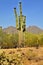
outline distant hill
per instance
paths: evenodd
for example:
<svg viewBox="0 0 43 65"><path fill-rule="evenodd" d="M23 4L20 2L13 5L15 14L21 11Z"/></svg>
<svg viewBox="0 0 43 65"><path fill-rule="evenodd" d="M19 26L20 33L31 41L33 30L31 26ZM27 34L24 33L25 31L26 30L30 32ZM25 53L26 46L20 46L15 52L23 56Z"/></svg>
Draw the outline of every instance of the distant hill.
<svg viewBox="0 0 43 65"><path fill-rule="evenodd" d="M26 31L32 33L36 34L43 33L43 30L36 26L31 26L27 27ZM16 28L17 27L9 26L8 28L4 28L3 31L3 32L11 34L16 33L18 32Z"/></svg>
<svg viewBox="0 0 43 65"><path fill-rule="evenodd" d="M36 34L43 33L43 30L36 26L29 26L27 29L28 32Z"/></svg>
<svg viewBox="0 0 43 65"><path fill-rule="evenodd" d="M16 28L17 27L9 26L8 28L4 28L3 31L4 32L10 34L17 33L18 32Z"/></svg>

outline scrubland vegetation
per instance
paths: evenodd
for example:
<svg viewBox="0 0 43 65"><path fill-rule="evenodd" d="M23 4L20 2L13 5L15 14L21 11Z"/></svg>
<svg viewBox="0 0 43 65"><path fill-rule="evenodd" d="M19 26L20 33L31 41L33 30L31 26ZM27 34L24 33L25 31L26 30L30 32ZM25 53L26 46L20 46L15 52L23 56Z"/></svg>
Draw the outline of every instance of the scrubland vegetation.
<svg viewBox="0 0 43 65"><path fill-rule="evenodd" d="M1 30L0 31L0 48L15 48L19 47L19 40L18 42L19 37L17 33L13 34L9 34L5 33ZM36 47L43 46L43 33L41 34L34 34L26 32L22 34L26 34L24 36L24 40L23 38L21 45L20 43L20 47Z"/></svg>

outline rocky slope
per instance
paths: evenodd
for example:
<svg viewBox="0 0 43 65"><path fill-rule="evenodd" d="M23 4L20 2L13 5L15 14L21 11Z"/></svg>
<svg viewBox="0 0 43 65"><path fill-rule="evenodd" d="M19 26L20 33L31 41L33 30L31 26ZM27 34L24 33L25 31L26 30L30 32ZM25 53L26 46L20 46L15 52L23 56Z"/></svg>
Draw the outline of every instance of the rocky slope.
<svg viewBox="0 0 43 65"><path fill-rule="evenodd" d="M28 32L37 34L42 33L43 33L43 30L36 26L29 26L27 29Z"/></svg>

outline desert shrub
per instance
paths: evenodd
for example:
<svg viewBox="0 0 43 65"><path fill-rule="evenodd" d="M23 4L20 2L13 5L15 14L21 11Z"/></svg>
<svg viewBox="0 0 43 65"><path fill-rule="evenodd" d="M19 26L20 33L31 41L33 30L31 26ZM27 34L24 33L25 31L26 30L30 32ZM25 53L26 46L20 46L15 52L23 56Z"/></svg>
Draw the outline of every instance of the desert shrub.
<svg viewBox="0 0 43 65"><path fill-rule="evenodd" d="M24 37L20 45L20 47L34 47L38 48L39 46L43 46L43 34L34 34L26 32L23 33ZM9 34L5 33L1 30L0 31L0 48L15 48L19 47L19 37L18 33L13 34Z"/></svg>
<svg viewBox="0 0 43 65"><path fill-rule="evenodd" d="M40 34L39 41L40 46L43 46L43 34Z"/></svg>
<svg viewBox="0 0 43 65"><path fill-rule="evenodd" d="M16 48L18 45L18 34L4 34L3 39L3 44L1 44L2 48Z"/></svg>
<svg viewBox="0 0 43 65"><path fill-rule="evenodd" d="M32 47L36 47L36 46L40 44L37 42L38 38L38 36L34 34L30 33L25 33L25 46Z"/></svg>

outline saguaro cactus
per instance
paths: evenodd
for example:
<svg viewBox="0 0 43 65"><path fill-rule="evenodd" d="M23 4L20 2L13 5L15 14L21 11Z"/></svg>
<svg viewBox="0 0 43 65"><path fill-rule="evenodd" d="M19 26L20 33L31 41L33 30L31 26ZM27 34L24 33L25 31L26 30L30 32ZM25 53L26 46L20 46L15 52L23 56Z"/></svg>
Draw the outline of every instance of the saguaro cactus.
<svg viewBox="0 0 43 65"><path fill-rule="evenodd" d="M14 11L16 19L16 27L19 33L19 46L22 42L23 38L23 32L27 31L26 30L26 16L22 15L22 4L23 3L19 2L20 14L19 16L17 15L16 8L14 8Z"/></svg>

